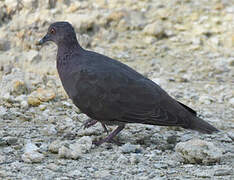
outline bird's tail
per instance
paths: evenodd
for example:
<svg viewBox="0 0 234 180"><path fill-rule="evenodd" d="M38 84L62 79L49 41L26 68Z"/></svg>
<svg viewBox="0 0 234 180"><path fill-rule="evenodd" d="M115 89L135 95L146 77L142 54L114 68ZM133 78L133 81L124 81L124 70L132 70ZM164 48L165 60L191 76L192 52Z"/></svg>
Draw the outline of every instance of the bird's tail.
<svg viewBox="0 0 234 180"><path fill-rule="evenodd" d="M190 126L189 127L185 127L185 128L194 130L198 131L202 133L209 134L211 134L215 132L219 132L220 131L205 121L199 118L200 117L193 116L191 120Z"/></svg>

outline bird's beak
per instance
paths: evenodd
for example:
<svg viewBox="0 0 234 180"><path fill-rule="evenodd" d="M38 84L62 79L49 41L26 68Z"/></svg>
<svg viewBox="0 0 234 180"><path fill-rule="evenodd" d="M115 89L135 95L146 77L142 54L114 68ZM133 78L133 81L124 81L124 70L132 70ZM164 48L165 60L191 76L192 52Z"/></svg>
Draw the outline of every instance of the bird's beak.
<svg viewBox="0 0 234 180"><path fill-rule="evenodd" d="M41 40L36 43L36 45L42 45L46 42L50 40L49 37L49 35L47 33Z"/></svg>

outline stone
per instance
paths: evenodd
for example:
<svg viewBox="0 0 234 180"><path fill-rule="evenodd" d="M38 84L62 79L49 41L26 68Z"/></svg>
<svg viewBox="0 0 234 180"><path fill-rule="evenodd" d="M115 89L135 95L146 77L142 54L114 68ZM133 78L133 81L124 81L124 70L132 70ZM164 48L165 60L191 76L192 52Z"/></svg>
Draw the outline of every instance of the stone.
<svg viewBox="0 0 234 180"><path fill-rule="evenodd" d="M30 142L26 144L24 150L25 148L24 152L25 151L23 155L22 156L22 160L27 163L38 163L42 162L43 158L44 160L44 155L38 152L38 150L39 148L34 144Z"/></svg>
<svg viewBox="0 0 234 180"><path fill-rule="evenodd" d="M7 109L5 107L1 106L0 107L0 118L3 118L7 113Z"/></svg>
<svg viewBox="0 0 234 180"><path fill-rule="evenodd" d="M198 139L192 139L186 142L181 142L176 145L175 149L179 160L185 163L200 164L208 164L218 162L220 161L223 155L223 150L215 146L213 143Z"/></svg>
<svg viewBox="0 0 234 180"><path fill-rule="evenodd" d="M43 102L47 102L54 99L56 95L54 91L51 89L46 89L38 88L37 90L32 92L28 97L28 101L27 99L29 105L36 106L40 105Z"/></svg>
<svg viewBox="0 0 234 180"><path fill-rule="evenodd" d="M140 153L142 151L140 145L134 145L129 143L125 143L127 144L124 144L121 148L122 153Z"/></svg>
<svg viewBox="0 0 234 180"><path fill-rule="evenodd" d="M7 94L15 96L19 96L19 95L28 93L29 89L28 85L25 78L25 73L23 73L20 69L14 68L11 74L4 75L0 83L0 90L1 88L0 94L0 98L1 98L5 99Z"/></svg>
<svg viewBox="0 0 234 180"><path fill-rule="evenodd" d="M213 176L213 172L208 170L202 170L198 169L194 171L193 174L198 177L201 178L209 178Z"/></svg>
<svg viewBox="0 0 234 180"><path fill-rule="evenodd" d="M57 133L56 126L54 125L49 125L45 127L42 129L43 134L47 136L54 135L58 134Z"/></svg>
<svg viewBox="0 0 234 180"><path fill-rule="evenodd" d="M203 104L209 105L210 104L213 102L215 102L215 100L211 97L206 95L202 95L199 97L199 101Z"/></svg>
<svg viewBox="0 0 234 180"><path fill-rule="evenodd" d="M230 105L231 103L231 106L234 106L234 97L230 99L229 100Z"/></svg>
<svg viewBox="0 0 234 180"><path fill-rule="evenodd" d="M59 157L62 158L71 158L72 157L71 152L69 148L65 146L63 146L59 148L58 153Z"/></svg>
<svg viewBox="0 0 234 180"><path fill-rule="evenodd" d="M0 153L0 164L5 162L6 158L6 156L4 154Z"/></svg>
<svg viewBox="0 0 234 180"><path fill-rule="evenodd" d="M125 164L129 162L128 158L126 157L122 154L120 155L119 156L117 160L118 163L121 164Z"/></svg>
<svg viewBox="0 0 234 180"><path fill-rule="evenodd" d="M233 173L232 169L217 169L216 171L215 169L214 176L223 176L221 177L225 176L230 175Z"/></svg>
<svg viewBox="0 0 234 180"><path fill-rule="evenodd" d="M53 153L58 153L59 152L59 148L63 146L63 145L66 143L59 140L56 140L52 142L49 146L49 151Z"/></svg>
<svg viewBox="0 0 234 180"><path fill-rule="evenodd" d="M95 172L95 177L103 179L104 178L108 178L108 179L112 177L112 176L108 170L100 170Z"/></svg>
<svg viewBox="0 0 234 180"><path fill-rule="evenodd" d="M234 132L230 132L232 131L228 132L227 135L230 136L228 137L232 139L233 142L234 140Z"/></svg>
<svg viewBox="0 0 234 180"><path fill-rule="evenodd" d="M92 140L89 136L85 136L81 138L76 142L72 144L68 145L64 145L60 148L59 149L58 153L60 158L74 159L78 159L79 158L84 154L90 151L90 150L92 146Z"/></svg>
<svg viewBox="0 0 234 180"><path fill-rule="evenodd" d="M144 29L143 28L143 33L147 35L150 35L156 37L158 39L160 39L164 37L165 36L166 36L164 27L163 27L162 23L158 22L154 22L154 23L146 25Z"/></svg>
<svg viewBox="0 0 234 180"><path fill-rule="evenodd" d="M0 39L0 51L6 51L10 49L10 42L6 40L2 39Z"/></svg>
<svg viewBox="0 0 234 180"><path fill-rule="evenodd" d="M6 137L3 139L5 139L8 145L13 145L17 143L18 139L15 137Z"/></svg>

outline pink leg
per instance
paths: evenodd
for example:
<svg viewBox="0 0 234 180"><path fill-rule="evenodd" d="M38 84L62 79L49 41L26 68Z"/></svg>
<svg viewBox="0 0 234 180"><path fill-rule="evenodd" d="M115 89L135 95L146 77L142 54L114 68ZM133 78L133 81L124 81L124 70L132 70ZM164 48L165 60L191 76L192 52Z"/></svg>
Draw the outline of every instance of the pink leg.
<svg viewBox="0 0 234 180"><path fill-rule="evenodd" d="M96 124L98 121L90 118L83 124L84 128L84 129L88 128ZM107 134L109 134L108 130L104 123L101 123L104 130Z"/></svg>
<svg viewBox="0 0 234 180"><path fill-rule="evenodd" d="M98 146L99 145L103 144L105 142L112 142L114 137L121 131L124 129L124 125L121 125L119 126L111 133L105 138L99 141L95 142L93 142L94 144Z"/></svg>
<svg viewBox="0 0 234 180"><path fill-rule="evenodd" d="M84 129L88 128L94 125L99 121L92 119L89 118L86 122L82 125Z"/></svg>

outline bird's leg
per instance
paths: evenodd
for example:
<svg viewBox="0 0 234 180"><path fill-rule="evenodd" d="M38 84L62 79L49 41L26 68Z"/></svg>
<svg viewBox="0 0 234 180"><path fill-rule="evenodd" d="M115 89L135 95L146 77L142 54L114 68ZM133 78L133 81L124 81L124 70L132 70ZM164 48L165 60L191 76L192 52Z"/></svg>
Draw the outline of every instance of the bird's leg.
<svg viewBox="0 0 234 180"><path fill-rule="evenodd" d="M96 124L98 121L90 118L86 121L84 121L86 122L82 125L84 129L88 128Z"/></svg>
<svg viewBox="0 0 234 180"><path fill-rule="evenodd" d="M84 129L88 128L96 124L98 121L90 118L82 125ZM109 134L108 130L104 123L101 122L103 128L106 133Z"/></svg>
<svg viewBox="0 0 234 180"><path fill-rule="evenodd" d="M119 126L105 138L99 141L93 142L94 144L98 146L99 145L103 144L105 142L112 142L114 137L122 130L124 129L124 125L121 125Z"/></svg>
<svg viewBox="0 0 234 180"><path fill-rule="evenodd" d="M107 134L108 136L109 132L107 128L104 123L101 123L104 130Z"/></svg>

